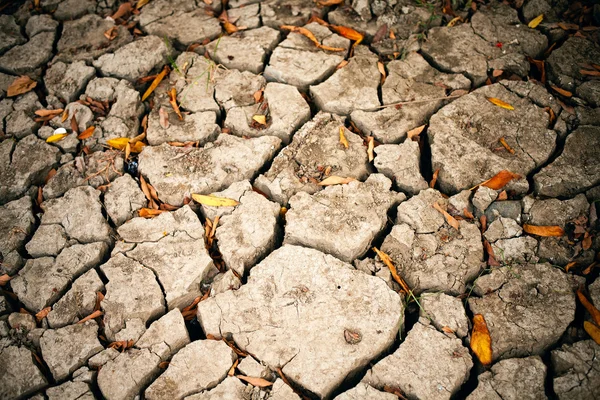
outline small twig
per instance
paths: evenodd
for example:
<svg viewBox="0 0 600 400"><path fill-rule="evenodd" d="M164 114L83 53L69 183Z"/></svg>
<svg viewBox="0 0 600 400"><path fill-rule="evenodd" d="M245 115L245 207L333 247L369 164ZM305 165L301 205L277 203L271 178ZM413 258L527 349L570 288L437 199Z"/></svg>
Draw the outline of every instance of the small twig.
<svg viewBox="0 0 600 400"><path fill-rule="evenodd" d="M400 105L414 104L431 102L436 101L449 99L461 97L467 94L466 92L465 94L453 95L442 97L426 99L409 101L399 102L388 104L372 108L366 109L357 109L364 111L376 111L385 108L392 107Z"/></svg>

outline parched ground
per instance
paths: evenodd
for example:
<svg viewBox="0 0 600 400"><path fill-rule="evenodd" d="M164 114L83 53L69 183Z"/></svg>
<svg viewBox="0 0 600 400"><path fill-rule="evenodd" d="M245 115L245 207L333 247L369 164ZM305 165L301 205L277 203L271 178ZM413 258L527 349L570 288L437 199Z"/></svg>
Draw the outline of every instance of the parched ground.
<svg viewBox="0 0 600 400"><path fill-rule="evenodd" d="M600 301L600 221L600 5L592 1L538 0L495 1L373 0L137 0L32 0L1 3L0 41L0 399L356 399L599 399L600 391ZM473 349L486 337L491 338L490 362ZM489 334L472 327L483 318Z"/></svg>

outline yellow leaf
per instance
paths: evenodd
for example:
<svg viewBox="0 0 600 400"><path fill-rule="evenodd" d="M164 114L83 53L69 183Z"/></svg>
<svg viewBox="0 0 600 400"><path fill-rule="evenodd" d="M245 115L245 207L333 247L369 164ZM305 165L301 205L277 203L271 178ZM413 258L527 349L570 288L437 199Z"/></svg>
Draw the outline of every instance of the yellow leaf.
<svg viewBox="0 0 600 400"><path fill-rule="evenodd" d="M462 22L463 20L463 18L459 16L458 16L454 18L447 24L448 27L452 27L456 25L458 22Z"/></svg>
<svg viewBox="0 0 600 400"><path fill-rule="evenodd" d="M334 25L330 25L331 30L332 29L342 36L346 38L351 40L355 40L354 46L358 45L364 39L364 35L351 28L343 26Z"/></svg>
<svg viewBox="0 0 600 400"><path fill-rule="evenodd" d="M454 229L459 230L459 224L457 220L453 217L436 202L433 203L433 208L434 208L444 216L448 224L452 226Z"/></svg>
<svg viewBox="0 0 600 400"><path fill-rule="evenodd" d="M138 141L139 142L135 142L131 147L130 151L133 153L140 153L146 145L145 143Z"/></svg>
<svg viewBox="0 0 600 400"><path fill-rule="evenodd" d="M254 121L261 125L266 125L266 117L265 115L257 114L258 115L254 115L252 118Z"/></svg>
<svg viewBox="0 0 600 400"><path fill-rule="evenodd" d="M349 146L349 144L344 134L344 128L342 125L339 129L340 143L347 149Z"/></svg>
<svg viewBox="0 0 600 400"><path fill-rule="evenodd" d="M397 270L392 261L390 257L384 252L374 247L371 249L373 249L380 259L388 268L393 278L401 287L403 291L407 294L411 292L410 289L404 279L398 275Z"/></svg>
<svg viewBox="0 0 600 400"><path fill-rule="evenodd" d="M534 235L545 237L559 237L565 234L564 230L559 226L537 226L526 224L523 225L523 230L527 233Z"/></svg>
<svg viewBox="0 0 600 400"><path fill-rule="evenodd" d="M473 352L478 358L483 365L490 365L492 362L492 353L491 338L484 316L480 314L475 314L473 317L473 328L471 337L470 346Z"/></svg>
<svg viewBox="0 0 600 400"><path fill-rule="evenodd" d="M26 93L36 87L37 82L32 80L29 76L24 75L15 79L10 85L7 89L7 97L11 97Z"/></svg>
<svg viewBox="0 0 600 400"><path fill-rule="evenodd" d="M355 180L357 180L356 179L349 177L343 178L345 177L334 176L330 176L322 181L317 185L322 186L327 186L339 184L346 184Z"/></svg>
<svg viewBox="0 0 600 400"><path fill-rule="evenodd" d="M600 325L600 312L586 297L581 291L582 290L577 290L577 295L579 299L582 304L590 314L595 324Z"/></svg>
<svg viewBox="0 0 600 400"><path fill-rule="evenodd" d="M152 218L157 216L168 211L163 210L159 210L147 208L142 208L138 211L138 215L139 217L148 218Z"/></svg>
<svg viewBox="0 0 600 400"><path fill-rule="evenodd" d="M511 105L499 99L491 97L487 97L487 100L491 102L493 104L499 107L509 110L514 110L514 107Z"/></svg>
<svg viewBox="0 0 600 400"><path fill-rule="evenodd" d="M236 377L241 380L247 382L256 387L267 387L273 385L273 383L262 378L244 376L242 375L237 375Z"/></svg>
<svg viewBox="0 0 600 400"><path fill-rule="evenodd" d="M600 345L600 328L593 324L588 321L584 321L584 329L588 334L596 343Z"/></svg>
<svg viewBox="0 0 600 400"><path fill-rule="evenodd" d="M208 206L219 207L231 207L235 206L239 204L239 202L233 199L228 198L197 194L192 194L192 198L198 203Z"/></svg>
<svg viewBox="0 0 600 400"><path fill-rule="evenodd" d="M544 15L545 14L541 14L529 22L528 27L534 29L543 21Z"/></svg>
<svg viewBox="0 0 600 400"><path fill-rule="evenodd" d="M142 97L142 101L145 101L156 88L160 83L168 72L170 70L169 69L166 65L161 72L155 78L150 86L146 91Z"/></svg>
<svg viewBox="0 0 600 400"><path fill-rule="evenodd" d="M124 150L129 142L129 138L121 137L122 138L117 138L111 139L107 141L107 145L116 149L120 150Z"/></svg>
<svg viewBox="0 0 600 400"><path fill-rule="evenodd" d="M137 2L136 9L140 10L138 9L140 9L150 1L148 0L140 0Z"/></svg>
<svg viewBox="0 0 600 400"><path fill-rule="evenodd" d="M66 133L59 133L61 134L56 134L52 135L46 139L46 142L49 143L54 143L60 141L69 135Z"/></svg>

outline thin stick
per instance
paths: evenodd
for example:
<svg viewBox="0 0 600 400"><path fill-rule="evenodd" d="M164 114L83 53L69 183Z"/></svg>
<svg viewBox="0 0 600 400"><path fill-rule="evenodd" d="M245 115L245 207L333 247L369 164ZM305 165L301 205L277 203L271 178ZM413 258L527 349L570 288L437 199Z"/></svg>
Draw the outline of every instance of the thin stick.
<svg viewBox="0 0 600 400"><path fill-rule="evenodd" d="M364 111L376 111L381 109L395 106L400 105L414 104L423 103L448 99L456 98L461 97L467 94L466 92L465 94L453 95L442 97L426 99L409 101L402 102L398 102L367 109L357 109Z"/></svg>

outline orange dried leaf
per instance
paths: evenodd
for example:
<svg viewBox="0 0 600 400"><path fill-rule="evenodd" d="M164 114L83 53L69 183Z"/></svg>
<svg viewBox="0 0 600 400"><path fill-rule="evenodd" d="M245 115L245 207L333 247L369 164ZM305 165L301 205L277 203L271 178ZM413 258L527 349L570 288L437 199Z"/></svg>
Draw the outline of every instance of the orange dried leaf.
<svg viewBox="0 0 600 400"><path fill-rule="evenodd" d="M0 286L4 286L13 278L7 274L4 274L0 276Z"/></svg>
<svg viewBox="0 0 600 400"><path fill-rule="evenodd" d="M546 237L559 237L565 234L564 230L559 226L536 226L527 224L523 224L523 229L526 233L539 236Z"/></svg>
<svg viewBox="0 0 600 400"><path fill-rule="evenodd" d="M173 108L173 109L177 115L180 120L184 120L183 119L178 103L177 105L177 94L176 89L174 86L169 92L169 102Z"/></svg>
<svg viewBox="0 0 600 400"><path fill-rule="evenodd" d="M90 320L94 319L103 315L103 312L99 310L96 310L86 317L82 319L78 322L78 324L83 323Z"/></svg>
<svg viewBox="0 0 600 400"><path fill-rule="evenodd" d="M332 29L340 35L348 39L356 41L355 42L353 46L359 45L358 44L364 39L364 35L351 28L343 26L335 25L330 25L331 30Z"/></svg>
<svg viewBox="0 0 600 400"><path fill-rule="evenodd" d="M350 182L355 181L356 179L349 177L330 176L319 183L317 184L320 186L327 186L339 184L346 184Z"/></svg>
<svg viewBox="0 0 600 400"><path fill-rule="evenodd" d="M437 181L440 169L439 168L434 171L432 179L429 184L430 189L431 188L435 188L434 187Z"/></svg>
<svg viewBox="0 0 600 400"><path fill-rule="evenodd" d="M549 116L549 121L551 125L556 119L555 113L554 113L553 109L549 107L545 107L545 111L548 112Z"/></svg>
<svg viewBox="0 0 600 400"><path fill-rule="evenodd" d="M38 322L42 321L48 314L51 310L53 308L49 307L46 307L42 309L42 310L35 314L35 317L37 321Z"/></svg>
<svg viewBox="0 0 600 400"><path fill-rule="evenodd" d="M64 111L61 107L61 109L52 110L48 110L44 109L35 111L35 114L42 117L51 116L55 116L62 113Z"/></svg>
<svg viewBox="0 0 600 400"><path fill-rule="evenodd" d="M584 250L589 250L592 244L592 236L590 236L587 232L586 235L582 241L582 249Z"/></svg>
<svg viewBox="0 0 600 400"><path fill-rule="evenodd" d="M77 136L77 139L82 140L84 140L91 137L93 134L95 130L95 126L90 126Z"/></svg>
<svg viewBox="0 0 600 400"><path fill-rule="evenodd" d="M266 115L258 114L254 115L253 114L252 120L256 122L257 124L265 126L267 122L266 119Z"/></svg>
<svg viewBox="0 0 600 400"><path fill-rule="evenodd" d="M343 0L318 0L317 3L320 6L329 6L341 4L345 1Z"/></svg>
<svg viewBox="0 0 600 400"><path fill-rule="evenodd" d="M411 293L410 289L404 279L398 275L397 270L392 261L390 257L385 252L381 251L375 247L371 248L373 249L380 259L388 268L393 278L400 286L405 293Z"/></svg>
<svg viewBox="0 0 600 400"><path fill-rule="evenodd" d="M587 76L591 76L600 77L600 71L594 70L583 70L583 69L579 71L581 75Z"/></svg>
<svg viewBox="0 0 600 400"><path fill-rule="evenodd" d="M486 97L488 101L495 105L504 109L510 110L514 110L514 107L508 103L505 102L497 98L490 97Z"/></svg>
<svg viewBox="0 0 600 400"><path fill-rule="evenodd" d="M260 88L262 89L257 90L253 95L255 102L256 103L260 103L263 98L264 88Z"/></svg>
<svg viewBox="0 0 600 400"><path fill-rule="evenodd" d="M600 345L600 328L597 326L593 324L588 321L584 321L584 329L588 334L596 343Z"/></svg>
<svg viewBox="0 0 600 400"><path fill-rule="evenodd" d="M148 3L150 1L148 0L139 0L136 5L136 9L138 9L138 10Z"/></svg>
<svg viewBox="0 0 600 400"><path fill-rule="evenodd" d="M344 129L345 129L342 125L339 129L339 139L341 144L347 149L349 146L348 140L346 138L344 134Z"/></svg>
<svg viewBox="0 0 600 400"><path fill-rule="evenodd" d="M466 208L463 209L463 214L466 218L470 219L474 219L475 218L473 214Z"/></svg>
<svg viewBox="0 0 600 400"><path fill-rule="evenodd" d="M556 92L568 98L572 97L572 93L571 92L553 85L550 87Z"/></svg>
<svg viewBox="0 0 600 400"><path fill-rule="evenodd" d="M245 375L236 375L237 378L250 384L256 387L268 387L273 385L273 383L262 378L243 376Z"/></svg>
<svg viewBox="0 0 600 400"><path fill-rule="evenodd" d="M312 32L305 28L301 27L294 26L288 25L284 25L279 28L289 30L292 32L297 33L303 35L313 42L315 46L324 50L338 52L347 50L343 48L335 48L323 45L319 42Z"/></svg>
<svg viewBox="0 0 600 400"><path fill-rule="evenodd" d="M453 217L436 202L434 202L432 206L445 217L447 223L453 227L454 229L459 230L460 226L458 221Z"/></svg>
<svg viewBox="0 0 600 400"><path fill-rule="evenodd" d="M346 66L349 62L347 60L343 60L336 66L336 70L340 69Z"/></svg>
<svg viewBox="0 0 600 400"><path fill-rule="evenodd" d="M385 81L386 77L386 73L384 65L381 61L378 61L377 66L379 71L381 75L381 83L382 85Z"/></svg>
<svg viewBox="0 0 600 400"><path fill-rule="evenodd" d="M572 261L574 262L569 262L565 267L565 272L570 272L568 271L576 265L576 262Z"/></svg>
<svg viewBox="0 0 600 400"><path fill-rule="evenodd" d="M578 289L577 291L577 295L579 300L583 306L584 306L591 316L595 324L600 325L600 312L587 298L583 293L582 291Z"/></svg>
<svg viewBox="0 0 600 400"><path fill-rule="evenodd" d="M121 4L116 12L110 17L114 20L121 18L128 14L132 11L132 5L130 2L126 2Z"/></svg>
<svg viewBox="0 0 600 400"><path fill-rule="evenodd" d="M521 178L522 177L518 174L513 173L507 170L502 170L493 177L470 189L472 190L480 186L484 186L494 190L498 190L501 189L512 180Z"/></svg>
<svg viewBox="0 0 600 400"><path fill-rule="evenodd" d="M153 218L167 211L158 209L145 208L141 208L138 212L139 217L148 218Z"/></svg>
<svg viewBox="0 0 600 400"><path fill-rule="evenodd" d="M473 327L470 344L471 349L483 365L490 365L492 362L492 353L491 338L484 316L480 314L475 314L473 317Z"/></svg>
<svg viewBox="0 0 600 400"><path fill-rule="evenodd" d="M240 359L238 358L237 358L234 363L229 370L227 375L230 376L234 376L235 374L235 370L237 367L239 363Z"/></svg>
<svg viewBox="0 0 600 400"><path fill-rule="evenodd" d="M145 143L141 142L135 142L131 147L130 151L133 153L140 153L146 145ZM129 143L131 143L130 141Z"/></svg>
<svg viewBox="0 0 600 400"><path fill-rule="evenodd" d="M168 73L169 69L166 65L161 72L155 78L150 86L146 91L142 97L142 101L145 101L156 88L160 83L166 75Z"/></svg>
<svg viewBox="0 0 600 400"><path fill-rule="evenodd" d="M454 330L447 326L443 326L442 329L445 332L449 334L453 334L455 333Z"/></svg>
<svg viewBox="0 0 600 400"><path fill-rule="evenodd" d="M118 34L118 30L117 26L114 26L104 32L104 36L110 41L114 40L117 36Z"/></svg>
<svg viewBox="0 0 600 400"><path fill-rule="evenodd" d="M500 143L509 153L514 154L515 154L515 150L510 147L503 136L499 140Z"/></svg>
<svg viewBox="0 0 600 400"><path fill-rule="evenodd" d="M407 138L412 140L416 140L413 138L417 138L418 141L418 137L423 131L426 126L427 125L423 125L421 126L420 126L408 131L407 134Z"/></svg>
<svg viewBox="0 0 600 400"><path fill-rule="evenodd" d="M24 75L17 78L11 83L7 89L7 97L11 97L26 93L30 91L37 86L37 82L32 80L29 76Z"/></svg>

